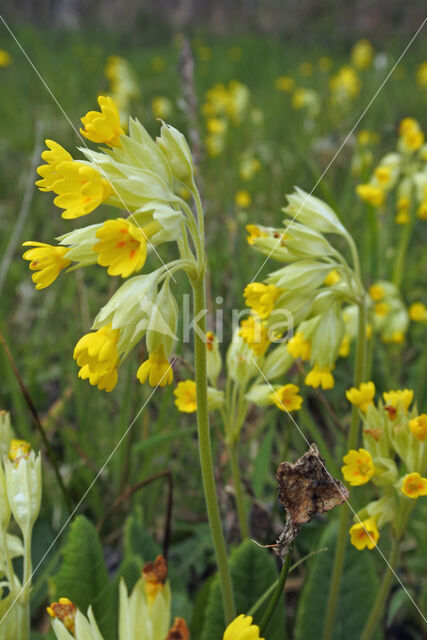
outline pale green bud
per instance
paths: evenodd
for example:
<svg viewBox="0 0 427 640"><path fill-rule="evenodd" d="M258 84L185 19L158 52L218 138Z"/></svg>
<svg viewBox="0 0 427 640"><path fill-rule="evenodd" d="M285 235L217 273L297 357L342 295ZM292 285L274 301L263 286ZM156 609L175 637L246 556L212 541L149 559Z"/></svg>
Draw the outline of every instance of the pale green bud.
<svg viewBox="0 0 427 640"><path fill-rule="evenodd" d="M222 361L221 356L219 351L218 340L213 332L208 332L206 335L207 344L206 342L207 350L206 354L207 364L207 371L208 379L215 388L217 386L217 382L222 366Z"/></svg>
<svg viewBox="0 0 427 640"><path fill-rule="evenodd" d="M2 410L0 410L0 456L8 453L11 439L14 437L13 429L12 429L10 421L10 413Z"/></svg>
<svg viewBox="0 0 427 640"><path fill-rule="evenodd" d="M41 472L41 458L39 453L36 457L34 451L30 451L28 455L20 458L13 462L5 457L5 472L8 498L11 511L15 520L23 533L31 529L39 513L41 504L42 485Z"/></svg>
<svg viewBox="0 0 427 640"><path fill-rule="evenodd" d="M289 353L286 343L282 343L270 350L267 356L266 356L262 367L263 373L269 381L279 378L285 375L294 362L293 356Z"/></svg>
<svg viewBox="0 0 427 640"><path fill-rule="evenodd" d="M338 356L338 352L344 335L344 324L341 316L339 307L335 305L324 313L320 318L311 336L311 363L317 364L319 368L326 368L331 369L335 362Z"/></svg>
<svg viewBox="0 0 427 640"><path fill-rule="evenodd" d="M210 387L209 386L207 391L208 397L208 407L209 411L213 411L221 408L224 404L224 391L220 390Z"/></svg>
<svg viewBox="0 0 427 640"><path fill-rule="evenodd" d="M417 172L413 175L413 179L415 186L417 194L417 198L420 202L427 199L427 170L422 171Z"/></svg>
<svg viewBox="0 0 427 640"><path fill-rule="evenodd" d="M262 407L271 405L271 396L273 392L271 385L267 384L254 384L245 395L245 399L249 402Z"/></svg>
<svg viewBox="0 0 427 640"><path fill-rule="evenodd" d="M338 254L335 250L322 234L304 225L294 221L290 222L286 222L284 244L291 252L295 254L296 259L303 258L324 257Z"/></svg>
<svg viewBox="0 0 427 640"><path fill-rule="evenodd" d="M238 334L239 329L236 329L226 355L227 373L237 385L243 388L247 385L248 381L259 373L258 367L262 361L262 358L256 357L254 353Z"/></svg>
<svg viewBox="0 0 427 640"><path fill-rule="evenodd" d="M165 242L175 241L181 234L181 224L183 220L183 216L182 212L166 204L162 203L153 202L142 207L135 211L133 215L129 217L129 221L142 228L154 221L158 222L161 226L161 229L149 237L147 244L148 250L151 245L156 245Z"/></svg>
<svg viewBox="0 0 427 640"><path fill-rule="evenodd" d="M70 266L67 271L72 271L78 268L96 264L98 260L98 255L92 247L100 241L96 236L96 231L104 225L101 224L96 224L78 229L63 235L57 238L60 245L70 247L65 257L77 264Z"/></svg>
<svg viewBox="0 0 427 640"><path fill-rule="evenodd" d="M60 620L56 618L51 620L51 625L54 632L58 640L75 640L75 636L74 636L68 631Z"/></svg>
<svg viewBox="0 0 427 640"><path fill-rule="evenodd" d="M381 528L386 524L393 521L396 514L397 508L396 502L394 498L385 496L380 499L370 502L362 511L357 514L362 521L368 517L376 517L378 527Z"/></svg>
<svg viewBox="0 0 427 640"><path fill-rule="evenodd" d="M298 187L295 187L295 192L286 196L289 205L282 210L292 218L297 217L298 221L307 226L323 233L337 233L343 235L348 235L347 231L340 221L337 215L330 206L320 199L307 193Z"/></svg>
<svg viewBox="0 0 427 640"><path fill-rule="evenodd" d="M140 638L146 638L152 640L159 638L166 638L168 634L171 624L170 606L171 604L171 594L169 582L166 582L162 590L157 593L155 601L148 607L145 589L145 581L141 577L135 585L129 597L123 578L120 582L119 593L119 637L128 640L137 640Z"/></svg>
<svg viewBox="0 0 427 640"><path fill-rule="evenodd" d="M386 486L395 483L398 477L398 473L396 465L394 461L390 458L378 457L373 459L375 468L375 474L372 479L372 482L378 486Z"/></svg>
<svg viewBox="0 0 427 640"><path fill-rule="evenodd" d="M287 291L294 289L303 289L304 295L308 295L307 291L310 292L320 287L324 282L327 276L333 269L335 265L320 263L319 261L306 259L296 262L270 273L266 281L268 284L272 284Z"/></svg>
<svg viewBox="0 0 427 640"><path fill-rule="evenodd" d="M174 177L179 181L191 187L193 180L193 173L194 169L191 152L187 142L183 134L170 125L163 123L161 129L160 136L156 141L159 148L161 149L170 165Z"/></svg>
<svg viewBox="0 0 427 640"><path fill-rule="evenodd" d="M97 624L90 607L88 613L88 618L82 614L79 610L77 610L75 620L75 632L77 640L104 640L100 632Z"/></svg>
<svg viewBox="0 0 427 640"><path fill-rule="evenodd" d="M177 339L176 333L177 329L179 311L177 303L173 295L170 290L169 279L168 277L164 283L155 299L150 315L146 339L148 349L150 353L155 351L162 344L167 357L169 356Z"/></svg>

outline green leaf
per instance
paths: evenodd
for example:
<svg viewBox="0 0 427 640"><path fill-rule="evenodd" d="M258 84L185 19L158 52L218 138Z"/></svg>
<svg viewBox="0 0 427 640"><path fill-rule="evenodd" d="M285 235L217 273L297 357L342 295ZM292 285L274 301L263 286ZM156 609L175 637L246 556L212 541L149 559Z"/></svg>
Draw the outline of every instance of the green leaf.
<svg viewBox="0 0 427 640"><path fill-rule="evenodd" d="M87 612L88 606L92 606L96 620L106 640L114 638L114 622L112 590L105 565L100 541L96 530L87 518L80 514L71 525L67 542L63 550L63 559L59 570L54 579L57 597L68 597L76 604L83 613Z"/></svg>
<svg viewBox="0 0 427 640"><path fill-rule="evenodd" d="M276 564L270 552L257 546L252 542L247 540L232 552L230 559L230 567L234 589L237 614L246 613L278 577L278 572ZM217 640L223 636L224 630L224 616L218 575L214 577L210 591L208 603L205 613L205 620L201 640ZM269 626L268 633L268 640L285 640L285 612L283 601L277 607ZM266 604L257 611L257 621L261 619Z"/></svg>
<svg viewBox="0 0 427 640"><path fill-rule="evenodd" d="M334 627L333 640L359 640L364 625L370 612L379 587L379 580L374 569L372 551L364 550L360 552L349 544L346 552L344 568ZM333 564L336 541L336 523L332 523L325 531L319 542L319 547L327 547L327 551L315 556L311 563L311 567L299 601L295 629L295 640L305 640L313 635L313 629L320 633L323 627L324 617L327 605L328 593ZM378 629L374 638L377 640L383 636Z"/></svg>

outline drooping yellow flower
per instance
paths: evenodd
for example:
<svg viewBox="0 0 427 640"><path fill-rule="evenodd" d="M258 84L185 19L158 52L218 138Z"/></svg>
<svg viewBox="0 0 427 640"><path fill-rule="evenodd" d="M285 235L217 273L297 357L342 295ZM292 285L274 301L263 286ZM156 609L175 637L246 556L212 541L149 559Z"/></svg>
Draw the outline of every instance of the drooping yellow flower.
<svg viewBox="0 0 427 640"><path fill-rule="evenodd" d="M310 341L305 339L302 331L298 331L292 338L290 338L287 344L287 348L290 354L295 358L301 358L302 361L306 361L310 359L311 355L311 345Z"/></svg>
<svg viewBox="0 0 427 640"><path fill-rule="evenodd" d="M359 388L353 387L346 391L346 396L349 402L354 405L358 406L362 412L366 412L368 407L373 404L373 400L375 395L375 384L371 381L369 382L360 384Z"/></svg>
<svg viewBox="0 0 427 640"><path fill-rule="evenodd" d="M0 49L0 67L5 67L10 65L11 63L11 58L10 53L2 49Z"/></svg>
<svg viewBox="0 0 427 640"><path fill-rule="evenodd" d="M381 301L384 297L385 295L384 288L379 284L374 284L369 287L368 293L373 301L377 302Z"/></svg>
<svg viewBox="0 0 427 640"><path fill-rule="evenodd" d="M112 276L120 275L124 278L129 276L132 273L141 269L145 263L147 254L147 242L152 235L160 229L160 224L155 222L140 228L128 220L123 218L118 219L106 221L96 232L96 236L100 241L92 247L98 255L98 262L101 266L108 267L108 274Z"/></svg>
<svg viewBox="0 0 427 640"><path fill-rule="evenodd" d="M375 468L371 454L366 449L361 448L358 450L350 450L343 458L344 466L342 466L341 470L346 481L350 483L353 486L358 486L368 483L375 473Z"/></svg>
<svg viewBox="0 0 427 640"><path fill-rule="evenodd" d="M268 317L273 310L275 302L277 301L283 291L271 283L269 286L262 283L254 282L249 284L245 287L244 294L246 305L255 311L261 319L269 318Z"/></svg>
<svg viewBox="0 0 427 640"><path fill-rule="evenodd" d="M354 524L350 529L351 542L358 550L362 550L365 548L372 550L377 544L380 536L376 521L374 518L368 518L362 522Z"/></svg>
<svg viewBox="0 0 427 640"><path fill-rule="evenodd" d="M360 184L356 186L356 193L363 201L376 207L380 206L384 203L385 197L385 191L381 187L368 183L364 184Z"/></svg>
<svg viewBox="0 0 427 640"><path fill-rule="evenodd" d="M51 618L58 618L62 622L66 629L74 635L75 629L75 618L77 611L75 604L67 598L63 597L57 602L53 602L45 609Z"/></svg>
<svg viewBox="0 0 427 640"><path fill-rule="evenodd" d="M372 63L374 55L374 50L371 43L366 39L360 39L354 46L351 53L351 59L352 63L357 69L364 70L370 67Z"/></svg>
<svg viewBox="0 0 427 640"><path fill-rule="evenodd" d="M252 617L241 614L230 623L224 633L223 640L263 640L265 639L260 637L260 630L258 626L252 624Z"/></svg>
<svg viewBox="0 0 427 640"><path fill-rule="evenodd" d="M60 272L71 264L71 261L66 259L66 255L69 249L68 247L54 246L39 242L25 241L22 246L29 246L33 247L23 254L24 259L30 261L29 267L33 272L32 279L38 290L45 288L51 284L58 276Z"/></svg>
<svg viewBox="0 0 427 640"><path fill-rule="evenodd" d="M408 474L404 476L402 483L401 490L404 495L410 498L415 499L422 496L427 496L427 478L422 477L420 473L416 472Z"/></svg>
<svg viewBox="0 0 427 640"><path fill-rule="evenodd" d="M153 387L159 386L163 387L172 383L173 379L173 371L171 365L166 357L163 345L161 345L150 354L148 359L142 363L137 372L137 377L141 384L145 383L148 379L149 384Z"/></svg>
<svg viewBox="0 0 427 640"><path fill-rule="evenodd" d="M120 125L120 119L119 112L116 105L111 97L98 96L98 101L101 111L90 111L81 119L84 129L80 128L80 133L89 140L95 143L104 143L111 147L121 147L120 136L125 134Z"/></svg>
<svg viewBox="0 0 427 640"><path fill-rule="evenodd" d="M65 209L61 216L65 219L72 219L86 215L93 211L113 193L112 187L106 179L95 169L78 161L72 161L60 162L56 167L56 171L62 176L54 182L53 189L57 196L54 200L54 204L60 208Z"/></svg>
<svg viewBox="0 0 427 640"><path fill-rule="evenodd" d="M174 391L174 395L176 396L175 404L179 411L187 413L194 413L197 409L196 392L196 382L192 380L180 381Z"/></svg>
<svg viewBox="0 0 427 640"><path fill-rule="evenodd" d="M256 315L250 315L247 319L242 321L241 324L239 334L252 350L256 356L260 356L264 354L270 344L270 341L268 335L268 330L263 321Z"/></svg>
<svg viewBox="0 0 427 640"><path fill-rule="evenodd" d="M243 209L248 208L251 204L252 200L250 195L248 191L246 190L238 190L235 194L235 202L236 206Z"/></svg>
<svg viewBox="0 0 427 640"><path fill-rule="evenodd" d="M336 269L332 269L325 279L324 284L327 286L332 286L334 285L341 280L341 277L339 273Z"/></svg>
<svg viewBox="0 0 427 640"><path fill-rule="evenodd" d="M35 183L40 191L50 191L54 189L54 183L62 177L62 175L58 173L57 168L60 163L73 160L71 155L60 145L54 141L46 138L45 143L48 149L42 152L41 157L47 164L42 165L37 168L37 173L43 178Z"/></svg>
<svg viewBox="0 0 427 640"><path fill-rule="evenodd" d="M22 458L28 458L31 448L31 444L27 441L21 439L13 438L10 442L8 454L8 458L13 462L18 462Z"/></svg>
<svg viewBox="0 0 427 640"><path fill-rule="evenodd" d="M268 234L259 227L258 226L253 224L246 225L246 229L248 233L247 241L249 245L253 245L256 239L262 237L266 237Z"/></svg>
<svg viewBox="0 0 427 640"><path fill-rule="evenodd" d="M422 414L410 420L409 425L410 430L413 436L423 443L426 438L427 434L427 414Z"/></svg>
<svg viewBox="0 0 427 640"><path fill-rule="evenodd" d="M278 389L270 395L270 400L282 411L287 412L296 411L300 409L303 401L302 397L298 395L299 387L293 384L287 384Z"/></svg>
<svg viewBox="0 0 427 640"><path fill-rule="evenodd" d="M90 384L108 392L112 391L117 383L117 368L119 360L119 354L117 349L117 345L120 335L118 330L112 329L111 325L106 325L97 331L86 334L79 340L75 347L73 356L80 368L78 376L82 379L89 379Z"/></svg>
<svg viewBox="0 0 427 640"><path fill-rule="evenodd" d="M314 365L313 369L309 372L305 378L305 384L314 388L318 388L320 386L325 390L333 388L335 383L334 378L331 372L327 367L321 368L317 365Z"/></svg>
<svg viewBox="0 0 427 640"><path fill-rule="evenodd" d="M408 409L413 400L414 393L413 390L404 389L402 390L396 390L382 393L386 404L386 405L390 407L397 408L398 404L402 403L406 411Z"/></svg>
<svg viewBox="0 0 427 640"><path fill-rule="evenodd" d="M415 302L410 305L409 310L409 315L410 319L414 322L422 322L427 320L427 307L421 302Z"/></svg>

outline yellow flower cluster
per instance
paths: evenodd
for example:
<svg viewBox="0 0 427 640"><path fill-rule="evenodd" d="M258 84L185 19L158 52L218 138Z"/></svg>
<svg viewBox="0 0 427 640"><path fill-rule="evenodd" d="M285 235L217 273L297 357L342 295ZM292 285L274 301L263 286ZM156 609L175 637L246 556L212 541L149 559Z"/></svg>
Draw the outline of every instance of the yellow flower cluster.
<svg viewBox="0 0 427 640"><path fill-rule="evenodd" d="M138 82L130 65L126 59L115 55L110 55L107 60L107 63L104 70L104 74L109 81L110 87L110 97L117 106L120 117L120 122L122 127L127 130L128 123L130 112L130 106L131 102L139 97L140 93Z"/></svg>
<svg viewBox="0 0 427 640"><path fill-rule="evenodd" d="M205 101L202 107L202 113L206 120L206 125L207 135L205 139L205 143L208 154L213 157L218 155L224 150L226 142L226 136L229 125L240 126L248 111L250 102L250 93L248 88L243 84L235 80L226 85L219 83L214 86L206 92Z"/></svg>
<svg viewBox="0 0 427 640"><path fill-rule="evenodd" d="M371 321L374 332L380 334L381 340L385 343L394 343L399 344L403 342L409 325L410 316L404 304L398 289L393 283L386 281L377 281L371 285L368 291L369 297L368 313Z"/></svg>

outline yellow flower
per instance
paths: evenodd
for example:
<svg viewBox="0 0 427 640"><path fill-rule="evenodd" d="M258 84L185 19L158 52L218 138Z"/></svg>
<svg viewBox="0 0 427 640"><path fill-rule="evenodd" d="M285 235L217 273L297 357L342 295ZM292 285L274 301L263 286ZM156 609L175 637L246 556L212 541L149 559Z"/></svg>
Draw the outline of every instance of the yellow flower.
<svg viewBox="0 0 427 640"><path fill-rule="evenodd" d="M371 550L376 546L379 539L379 532L375 518L368 518L362 522L354 524L350 529L351 542L358 550L362 550L366 547Z"/></svg>
<svg viewBox="0 0 427 640"><path fill-rule="evenodd" d="M268 234L261 229L261 228L256 225L252 224L246 225L246 229L248 233L247 241L249 245L253 245L254 244L256 239L262 237L266 237Z"/></svg>
<svg viewBox="0 0 427 640"><path fill-rule="evenodd" d="M273 310L275 302L278 300L282 291L274 285L267 285L260 283L254 282L247 285L244 291L244 296L246 300L246 305L255 311L261 319L267 318Z"/></svg>
<svg viewBox="0 0 427 640"><path fill-rule="evenodd" d="M358 388L353 387L346 391L346 396L349 402L354 405L358 406L362 412L366 412L368 407L373 403L373 399L375 395L375 386L373 382L368 382L366 383L361 383Z"/></svg>
<svg viewBox="0 0 427 640"><path fill-rule="evenodd" d="M31 444L25 440L14 438L10 441L8 457L12 462L17 462L22 458L28 458L31 448Z"/></svg>
<svg viewBox="0 0 427 640"><path fill-rule="evenodd" d="M152 113L155 118L168 119L171 115L173 111L173 106L171 101L169 98L161 96L157 96L152 99L151 104Z"/></svg>
<svg viewBox="0 0 427 640"><path fill-rule="evenodd" d="M177 387L174 391L174 395L176 396L175 404L179 411L187 413L194 413L197 409L196 394L196 385L195 381L191 380L187 380L178 383Z"/></svg>
<svg viewBox="0 0 427 640"><path fill-rule="evenodd" d="M34 247L26 251L23 255L24 259L30 261L29 269L37 272L32 275L32 280L36 285L36 289L42 289L52 284L62 270L70 265L71 261L66 259L65 257L69 249L66 247L54 246L39 242L26 241L22 245Z"/></svg>
<svg viewBox="0 0 427 640"><path fill-rule="evenodd" d="M427 307L421 302L415 302L410 305L409 310L409 316L412 321L417 322L422 322L427 320Z"/></svg>
<svg viewBox="0 0 427 640"><path fill-rule="evenodd" d="M327 276L325 279L324 284L327 286L332 286L341 280L341 277L339 273L336 269L333 269Z"/></svg>
<svg viewBox="0 0 427 640"><path fill-rule="evenodd" d="M417 210L417 215L420 219L425 220L427 220L427 201L422 201Z"/></svg>
<svg viewBox="0 0 427 640"><path fill-rule="evenodd" d="M427 433L427 414L422 414L410 420L409 425L410 430L413 435L417 439L422 442L426 439Z"/></svg>
<svg viewBox="0 0 427 640"><path fill-rule="evenodd" d="M252 200L250 195L248 191L244 190L238 190L235 194L235 203L237 207L244 209L244 208L248 208L251 204Z"/></svg>
<svg viewBox="0 0 427 640"><path fill-rule="evenodd" d="M278 389L270 395L270 400L282 411L290 412L300 410L303 401L302 397L298 395L299 387L293 384L287 384Z"/></svg>
<svg viewBox="0 0 427 640"><path fill-rule="evenodd" d="M333 100L338 101L351 99L357 96L361 87L361 83L357 73L351 66L343 66L336 74L331 77L329 82Z"/></svg>
<svg viewBox="0 0 427 640"><path fill-rule="evenodd" d="M402 493L406 496L410 498L415 499L421 496L427 496L427 478L422 477L420 473L416 472L408 474L404 476L401 488Z"/></svg>
<svg viewBox="0 0 427 640"><path fill-rule="evenodd" d="M389 185L392 174L390 166L384 166L380 165L375 169L374 174L376 179L381 186L382 187L386 187Z"/></svg>
<svg viewBox="0 0 427 640"><path fill-rule="evenodd" d="M141 384L145 383L148 379L149 384L153 387L159 386L163 387L172 383L173 379L173 371L171 365L166 357L163 345L161 345L151 353L146 361L142 363L137 372L137 377Z"/></svg>
<svg viewBox="0 0 427 640"><path fill-rule="evenodd" d="M120 125L120 121L119 112L116 105L111 97L98 96L98 101L101 111L89 111L85 116L81 118L84 128L80 128L80 133L89 140L95 143L104 143L111 147L121 147L120 136L125 134Z"/></svg>
<svg viewBox="0 0 427 640"><path fill-rule="evenodd" d="M61 597L58 602L53 602L45 609L51 618L58 618L62 622L66 629L74 635L75 627L75 618L77 611L77 609L73 602L67 598Z"/></svg>
<svg viewBox="0 0 427 640"><path fill-rule="evenodd" d="M148 603L153 604L158 593L163 591L168 574L168 563L162 555L158 555L154 562L147 562L142 569L142 574L145 584L145 591Z"/></svg>
<svg viewBox="0 0 427 640"><path fill-rule="evenodd" d="M247 318L248 319L242 321L239 333L240 336L244 341L252 350L256 356L260 356L264 354L270 343L268 335L268 329L258 316L252 315Z"/></svg>
<svg viewBox="0 0 427 640"><path fill-rule="evenodd" d="M293 78L286 76L281 76L276 78L275 82L275 86L278 91L286 92L289 93L293 91L295 87L295 82Z"/></svg>
<svg viewBox="0 0 427 640"><path fill-rule="evenodd" d="M111 185L101 175L95 168L74 160L59 163L56 168L61 177L53 183L53 189L57 196L54 200L55 205L66 210L62 213L62 217L66 219L73 219L90 213L109 197L113 192Z"/></svg>
<svg viewBox="0 0 427 640"><path fill-rule="evenodd" d="M418 86L423 89L427 88L427 61L418 65L416 74L416 78Z"/></svg>
<svg viewBox="0 0 427 640"><path fill-rule="evenodd" d="M340 344L338 355L343 358L347 357L349 355L350 351L350 339L348 335L345 335L342 340L341 345Z"/></svg>
<svg viewBox="0 0 427 640"><path fill-rule="evenodd" d="M368 293L373 301L377 302L381 301L384 298L385 294L384 290L382 286L378 284L374 284L369 287Z"/></svg>
<svg viewBox="0 0 427 640"><path fill-rule="evenodd" d="M413 390L403 389L404 390L399 390L384 392L383 395L386 405L390 407L397 408L398 403L402 403L406 411L409 407L413 400L414 393Z"/></svg>
<svg viewBox="0 0 427 640"><path fill-rule="evenodd" d="M374 313L378 316L383 317L387 315L390 309L389 304L388 304L384 302L378 302L374 307Z"/></svg>
<svg viewBox="0 0 427 640"><path fill-rule="evenodd" d="M11 58L10 54L6 51L2 49L0 49L0 67L10 66L11 62Z"/></svg>
<svg viewBox="0 0 427 640"><path fill-rule="evenodd" d="M295 358L299 358L303 361L309 360L311 356L311 345L310 341L305 339L302 331L299 331L288 341L287 348L290 354Z"/></svg>
<svg viewBox="0 0 427 640"><path fill-rule="evenodd" d="M227 121L221 118L209 118L206 123L207 131L211 134L218 135L222 135L226 132L227 126Z"/></svg>
<svg viewBox="0 0 427 640"><path fill-rule="evenodd" d="M241 614L230 623L224 633L223 640L263 640L265 639L260 637L260 630L258 626L252 624L252 617Z"/></svg>
<svg viewBox="0 0 427 640"><path fill-rule="evenodd" d="M353 486L358 486L368 483L375 473L375 468L371 454L366 450L362 448L358 450L350 450L343 458L344 465L341 470L346 481L350 483Z"/></svg>
<svg viewBox="0 0 427 640"><path fill-rule="evenodd" d="M352 50L351 57L352 63L357 69L364 70L370 67L372 63L374 55L374 50L369 40L365 39L360 39L354 46Z"/></svg>
<svg viewBox="0 0 427 640"><path fill-rule="evenodd" d="M409 223L411 218L410 219L409 211L406 209L399 209L397 215L396 213L395 220L396 224L401 225L407 224Z"/></svg>
<svg viewBox="0 0 427 640"><path fill-rule="evenodd" d="M360 184L356 186L356 193L363 201L376 207L380 206L384 203L385 197L385 191L380 187L367 183L365 184Z"/></svg>
<svg viewBox="0 0 427 640"><path fill-rule="evenodd" d="M330 389L334 387L334 378L331 372L327 367L321 368L317 365L314 365L313 369L309 372L305 378L305 384L314 388L318 388L320 386L325 390Z"/></svg>
<svg viewBox="0 0 427 640"><path fill-rule="evenodd" d="M49 191L53 190L55 182L63 176L56 171L59 164L65 161L72 161L72 156L59 144L52 140L46 139L45 143L48 149L42 152L41 157L47 164L37 167L37 173L43 178L35 183L39 190L44 191Z"/></svg>
<svg viewBox="0 0 427 640"><path fill-rule="evenodd" d="M101 240L93 248L98 255L98 262L101 266L108 267L108 274L112 276L120 275L124 278L129 276L132 273L141 269L145 263L147 254L147 241L153 234L161 228L159 223L154 222L141 228L123 218L119 218L114 220L107 220L97 231L95 236Z"/></svg>
<svg viewBox="0 0 427 640"><path fill-rule="evenodd" d="M108 392L112 391L117 383L117 368L119 360L119 354L117 349L117 345L120 335L118 330L112 329L111 324L103 327L97 331L86 334L79 340L75 347L73 357L80 368L78 376L82 379L89 379L90 384Z"/></svg>

